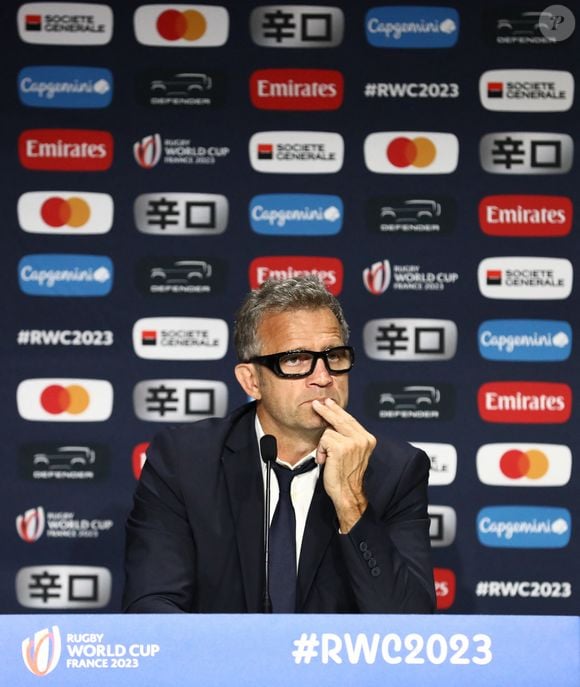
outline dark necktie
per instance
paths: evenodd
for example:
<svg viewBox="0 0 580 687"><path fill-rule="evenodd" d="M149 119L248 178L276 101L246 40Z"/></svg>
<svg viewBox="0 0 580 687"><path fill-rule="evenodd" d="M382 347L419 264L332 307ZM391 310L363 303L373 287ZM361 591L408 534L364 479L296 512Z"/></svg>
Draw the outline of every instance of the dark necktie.
<svg viewBox="0 0 580 687"><path fill-rule="evenodd" d="M296 529L295 514L291 499L290 490L292 479L297 475L310 471L316 467L315 459L310 459L297 469L292 470L276 462L272 462L272 467L277 477L279 486L279 500L272 521L270 532L270 594L272 602L272 609L274 613L295 613L296 595Z"/></svg>

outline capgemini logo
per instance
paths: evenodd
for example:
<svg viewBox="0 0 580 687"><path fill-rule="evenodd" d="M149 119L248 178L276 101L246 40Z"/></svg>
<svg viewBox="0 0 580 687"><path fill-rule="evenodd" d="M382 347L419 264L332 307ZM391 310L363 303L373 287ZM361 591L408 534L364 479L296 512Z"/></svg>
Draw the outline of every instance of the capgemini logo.
<svg viewBox="0 0 580 687"><path fill-rule="evenodd" d="M28 510L22 515L18 515L16 519L16 526L17 532L21 539L28 543L36 542L43 534L45 526L45 515L43 506L39 506Z"/></svg>
<svg viewBox="0 0 580 687"><path fill-rule="evenodd" d="M58 664L61 653L61 640L59 626L53 625L50 631L48 627L35 633L32 638L28 637L22 641L22 656L24 663L31 673L38 677L42 677L47 675L55 669Z"/></svg>
<svg viewBox="0 0 580 687"><path fill-rule="evenodd" d="M158 134L151 134L134 143L133 150L136 162L142 167L146 169L150 169L157 165L161 157L162 149L162 145L161 136Z"/></svg>
<svg viewBox="0 0 580 687"><path fill-rule="evenodd" d="M367 290L374 295L380 295L384 293L390 285L391 277L391 270L389 260L384 259L384 260L374 263L371 267L367 268L363 271L363 282Z"/></svg>

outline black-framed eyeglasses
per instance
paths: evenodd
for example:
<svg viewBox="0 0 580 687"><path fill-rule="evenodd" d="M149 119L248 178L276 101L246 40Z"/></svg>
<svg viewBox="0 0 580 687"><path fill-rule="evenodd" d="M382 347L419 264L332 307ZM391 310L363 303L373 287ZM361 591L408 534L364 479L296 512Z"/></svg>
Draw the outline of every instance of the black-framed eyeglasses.
<svg viewBox="0 0 580 687"><path fill-rule="evenodd" d="M301 349L250 358L247 362L260 364L266 367L279 377L295 379L307 377L313 373L318 359L322 359L328 372L333 375L345 374L351 370L354 364L354 349L349 346L338 346L318 352Z"/></svg>

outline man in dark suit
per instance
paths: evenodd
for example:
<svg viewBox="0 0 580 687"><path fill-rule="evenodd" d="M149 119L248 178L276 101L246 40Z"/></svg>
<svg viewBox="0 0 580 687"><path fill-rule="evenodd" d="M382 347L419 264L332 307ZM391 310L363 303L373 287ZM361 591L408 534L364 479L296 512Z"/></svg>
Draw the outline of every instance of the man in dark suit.
<svg viewBox="0 0 580 687"><path fill-rule="evenodd" d="M247 296L236 320L235 341L239 361L234 373L245 392L256 400L221 420L216 418L161 432L150 446L127 526L126 581L123 604L127 612L165 612L236 613L264 611L264 588L270 587L274 612L339 613L424 613L433 611L435 601L430 554L426 493L429 462L425 454L409 445L376 438L345 410L348 398L348 374L354 362L354 352L348 345L348 329L340 304L315 277L308 277L268 283ZM275 437L277 444L276 478L272 475L272 520L269 585L265 585L264 544L265 465L260 459L260 440L265 434Z"/></svg>

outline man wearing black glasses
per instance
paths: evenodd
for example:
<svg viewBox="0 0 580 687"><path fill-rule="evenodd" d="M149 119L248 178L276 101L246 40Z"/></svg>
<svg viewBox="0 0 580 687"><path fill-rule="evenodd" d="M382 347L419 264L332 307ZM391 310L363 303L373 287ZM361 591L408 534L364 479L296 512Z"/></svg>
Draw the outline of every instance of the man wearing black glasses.
<svg viewBox="0 0 580 687"><path fill-rule="evenodd" d="M348 375L354 364L354 349L348 345L348 327L339 303L314 276L270 282L247 296L237 315L234 340L239 360L234 373L243 390L255 400L223 419L212 419L160 433L152 442L127 525L126 582L123 604L127 612L219 612L386 613L424 613L433 611L435 600L431 566L426 494L429 463L424 453L408 445L374 437L345 410L348 399ZM271 480L264 460L273 466Z"/></svg>

